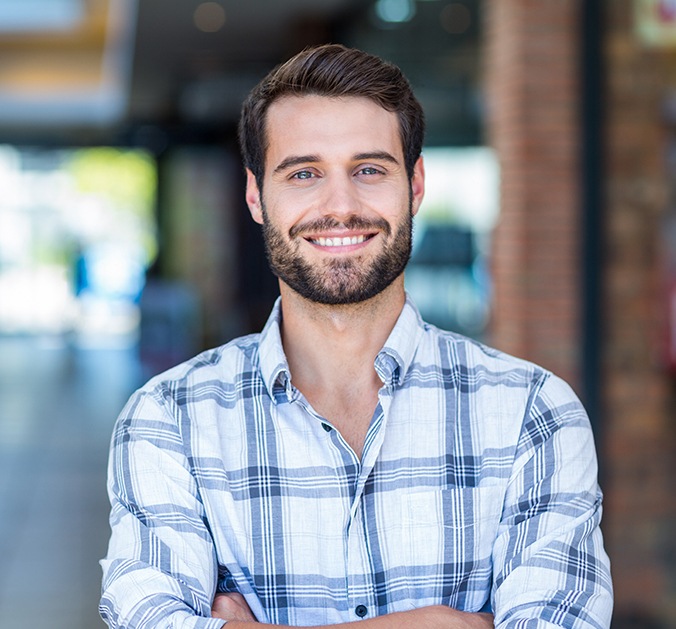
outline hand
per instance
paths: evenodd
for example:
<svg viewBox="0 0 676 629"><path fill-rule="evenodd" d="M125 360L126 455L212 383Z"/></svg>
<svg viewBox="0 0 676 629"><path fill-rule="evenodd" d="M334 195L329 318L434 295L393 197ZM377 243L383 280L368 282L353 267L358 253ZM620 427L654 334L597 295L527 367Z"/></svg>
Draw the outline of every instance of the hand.
<svg viewBox="0 0 676 629"><path fill-rule="evenodd" d="M413 613L418 612L426 614L425 621L431 623L425 627L445 627L449 629L494 629L494 617L492 613L478 612L464 612L445 606L437 605L425 608L420 608Z"/></svg>
<svg viewBox="0 0 676 629"><path fill-rule="evenodd" d="M243 596L238 593L221 593L216 595L212 607L212 617L218 618L228 621L256 622L257 621Z"/></svg>
<svg viewBox="0 0 676 629"><path fill-rule="evenodd" d="M441 605L436 605L405 612L401 612L360 621L359 626L367 626L373 629L385 629L417 627L456 629L493 629L493 615L486 613L473 613L463 612ZM212 617L228 621L257 622L244 598L239 593L225 593L216 595L212 608ZM352 627L354 622L333 625L338 629L347 629L348 625Z"/></svg>

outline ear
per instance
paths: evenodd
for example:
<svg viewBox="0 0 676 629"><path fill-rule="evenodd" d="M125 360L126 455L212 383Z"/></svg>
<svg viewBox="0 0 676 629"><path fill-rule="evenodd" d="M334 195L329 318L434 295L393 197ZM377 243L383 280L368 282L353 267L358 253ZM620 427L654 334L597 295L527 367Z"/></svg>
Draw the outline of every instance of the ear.
<svg viewBox="0 0 676 629"><path fill-rule="evenodd" d="M247 178L245 198L252 217L255 222L262 224L263 220L262 203L260 191L253 172L247 168L246 170Z"/></svg>
<svg viewBox="0 0 676 629"><path fill-rule="evenodd" d="M422 202L424 195L424 183L425 177L423 157L421 155L414 165L414 169L411 181L412 209L412 215L416 215Z"/></svg>

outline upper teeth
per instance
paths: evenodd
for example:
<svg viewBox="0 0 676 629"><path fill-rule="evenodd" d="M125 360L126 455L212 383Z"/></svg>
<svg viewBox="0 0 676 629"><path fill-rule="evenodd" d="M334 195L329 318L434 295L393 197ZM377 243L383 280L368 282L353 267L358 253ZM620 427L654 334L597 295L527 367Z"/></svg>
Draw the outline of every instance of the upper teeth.
<svg viewBox="0 0 676 629"><path fill-rule="evenodd" d="M324 238L322 237L318 238L313 241L321 246L333 247L352 245L358 244L366 240L366 236L360 235L361 236L345 237Z"/></svg>

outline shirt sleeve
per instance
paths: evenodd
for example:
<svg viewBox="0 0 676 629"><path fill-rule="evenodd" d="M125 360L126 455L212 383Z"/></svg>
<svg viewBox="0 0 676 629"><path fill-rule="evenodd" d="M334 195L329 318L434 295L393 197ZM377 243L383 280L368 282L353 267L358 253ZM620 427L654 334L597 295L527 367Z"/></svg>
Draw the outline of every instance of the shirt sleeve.
<svg viewBox="0 0 676 629"><path fill-rule="evenodd" d="M545 374L533 387L518 445L512 474L507 489L502 519L493 552L494 577L493 604L496 629L543 629L551 627L564 627L572 629L607 629L610 625L613 598L608 557L604 550L600 527L602 495L597 483L597 461L591 428L584 409L568 385L551 374Z"/></svg>
<svg viewBox="0 0 676 629"><path fill-rule="evenodd" d="M196 483L191 473L178 421L174 417L171 397L161 385L152 390L137 392L130 400L118 419L113 433L108 472L108 491L111 503L110 523L112 532L107 555L102 561L103 583L100 613L111 628L140 629L219 629L225 622L211 617L211 606L217 582L217 562L213 543Z"/></svg>

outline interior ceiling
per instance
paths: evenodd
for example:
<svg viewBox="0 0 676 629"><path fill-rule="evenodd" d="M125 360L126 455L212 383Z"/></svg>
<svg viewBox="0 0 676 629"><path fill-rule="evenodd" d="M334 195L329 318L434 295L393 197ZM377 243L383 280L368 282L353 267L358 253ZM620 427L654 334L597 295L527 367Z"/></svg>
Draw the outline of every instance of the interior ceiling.
<svg viewBox="0 0 676 629"><path fill-rule="evenodd" d="M480 144L481 97L479 91L479 45L480 1L382 0L0 0L0 143L59 145L107 143L136 143L156 149L167 141L216 142L224 129L228 135L238 116L241 102L253 85L275 64L308 45L331 41L348 41L398 63L411 80L428 116L428 141L438 144ZM395 9L412 8L414 19L390 20L378 12L385 4Z"/></svg>
<svg viewBox="0 0 676 629"><path fill-rule="evenodd" d="M134 117L152 118L175 108L187 118L212 117L212 108L227 108L220 115L230 115L233 106L239 107L242 97L270 66L317 36L323 40L323 28L357 5L365 6L364 0L283 0L219 0L225 12L224 26L216 32L201 32L195 24L194 16L201 0L140 0L133 75L131 112Z"/></svg>
<svg viewBox="0 0 676 629"><path fill-rule="evenodd" d="M369 7L364 0L222 0L206 3L207 29L216 4L224 10L212 20L213 33L198 29L195 17L204 0L66 0L84 7L84 19L69 31L62 27L58 32L0 29L0 55L4 60L0 67L0 142L38 134L43 137L84 128L104 130L130 123L152 124L168 120L212 123L218 116L223 120L235 117L243 97L250 88L272 65L305 45L330 38L330 25L352 11ZM107 26L102 25L100 17L107 12ZM114 92L115 106L106 100Z"/></svg>
<svg viewBox="0 0 676 629"><path fill-rule="evenodd" d="M328 26L356 7L368 5L364 0L291 0L219 0L225 11L225 22L221 30L214 32L201 32L195 25L194 16L201 0L171 0L171 10L167 12L167 0L140 0L136 51L132 87L131 115L138 119L153 119L173 111L183 118L196 121L214 119L218 117L234 118L243 98L254 83L274 64L308 43L326 40Z"/></svg>
<svg viewBox="0 0 676 629"><path fill-rule="evenodd" d="M0 122L4 130L25 127L47 128L51 125L72 124L100 125L119 117L124 112L127 100L128 70L133 41L130 28L135 16L132 0L63 0L51 5L45 0L6 0L0 19ZM48 12L49 6L60 10Z"/></svg>

